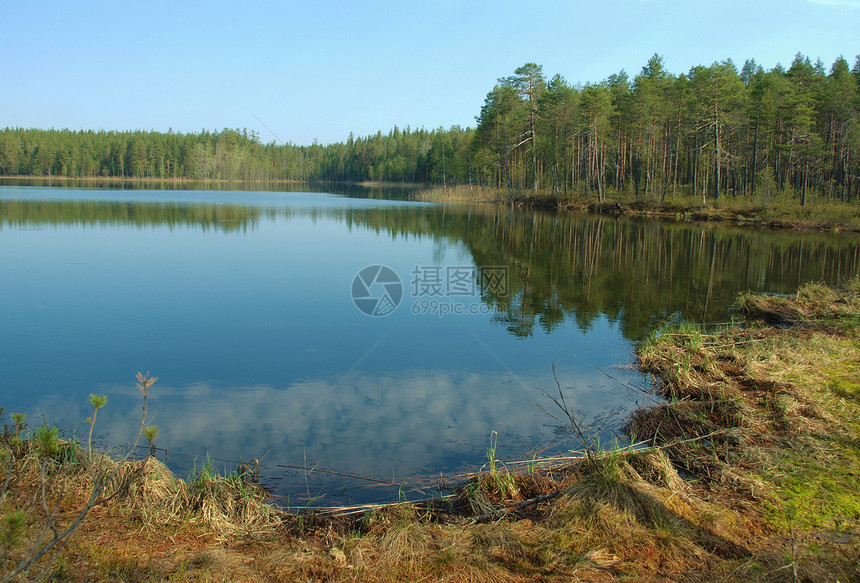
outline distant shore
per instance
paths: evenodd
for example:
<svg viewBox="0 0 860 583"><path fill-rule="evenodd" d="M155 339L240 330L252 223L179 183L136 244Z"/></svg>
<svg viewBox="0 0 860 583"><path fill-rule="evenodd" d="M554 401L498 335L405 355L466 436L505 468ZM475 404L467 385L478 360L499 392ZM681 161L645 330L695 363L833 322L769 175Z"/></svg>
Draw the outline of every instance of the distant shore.
<svg viewBox="0 0 860 583"><path fill-rule="evenodd" d="M474 204L479 203L508 204L519 207L548 210L581 211L615 215L646 216L688 221L724 221L776 229L811 229L860 232L860 209L857 205L837 202L809 201L803 208L795 201L777 195L770 201L754 200L725 196L716 203L703 204L701 198L682 194L662 201L643 197L638 198L618 193L607 194L605 202L598 202L596 198L570 194L566 196L527 192L514 192L513 197L504 189L462 186L448 188L436 187L420 190L414 199L429 202Z"/></svg>
<svg viewBox="0 0 860 583"><path fill-rule="evenodd" d="M263 184L272 183L279 184L306 183L308 181L283 179L230 180L226 179L197 179L182 177L167 177L91 176L81 177L59 176L8 175L10 176L0 176L0 181L45 182L80 182L109 183L113 182L136 183L205 184L209 183L218 184L231 183L240 184L244 183L251 184Z"/></svg>
<svg viewBox="0 0 860 583"><path fill-rule="evenodd" d="M722 221L774 229L809 229L860 232L860 205L835 201L809 201L804 207L789 197L777 194L770 199L752 200L748 198L725 195L719 201L703 204L701 197L679 194L661 201L644 197L634 197L625 193L609 192L602 203L594 197L580 194L554 195L541 192L515 191L512 196L506 189L463 185L451 187L444 187L414 183L367 181L358 182L314 181L279 179L239 180L217 179L200 180L178 177L109 177L105 176L83 177L14 175L0 177L0 182L17 182L35 184L167 184L176 186L243 185L263 186L268 184L321 186L329 184L375 189L405 189L411 191L410 199L418 201L457 204L510 204L517 207L539 210L588 212L612 215L642 216L685 221Z"/></svg>

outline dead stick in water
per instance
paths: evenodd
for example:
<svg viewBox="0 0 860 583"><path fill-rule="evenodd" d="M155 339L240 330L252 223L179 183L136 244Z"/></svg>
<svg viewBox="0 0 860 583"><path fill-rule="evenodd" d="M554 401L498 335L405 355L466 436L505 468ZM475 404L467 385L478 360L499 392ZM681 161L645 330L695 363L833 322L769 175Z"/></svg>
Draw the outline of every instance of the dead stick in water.
<svg viewBox="0 0 860 583"><path fill-rule="evenodd" d="M292 469L296 469L311 472L319 472L346 477L350 477L368 481L370 481L393 486L400 486L401 484L395 482L379 479L372 478L355 474L340 472L317 468L309 468L304 466L277 464L277 467Z"/></svg>

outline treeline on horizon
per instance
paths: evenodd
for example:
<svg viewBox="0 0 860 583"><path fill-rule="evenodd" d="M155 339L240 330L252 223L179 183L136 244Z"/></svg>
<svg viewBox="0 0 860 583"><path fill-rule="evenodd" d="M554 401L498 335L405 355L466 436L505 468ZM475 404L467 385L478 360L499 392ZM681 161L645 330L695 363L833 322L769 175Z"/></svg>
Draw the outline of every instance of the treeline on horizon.
<svg viewBox="0 0 860 583"><path fill-rule="evenodd" d="M860 55L852 68L844 58L838 58L829 68L798 53L787 70L779 65L767 71L749 59L740 70L729 60L674 76L665 70L661 56L654 55L632 81L624 70L598 83L573 86L558 74L547 80L540 65L529 63L499 81L487 95L473 128L401 129L327 145L263 144L258 133L231 129L193 133L141 131L84 131L5 128L0 139L0 176L39 176L237 180L373 181L498 188L514 193L531 192L565 197L584 196L604 201L608 191L662 200L680 194L701 196L703 201L724 195L767 198L786 192L804 205L809 194L844 202L860 200Z"/></svg>

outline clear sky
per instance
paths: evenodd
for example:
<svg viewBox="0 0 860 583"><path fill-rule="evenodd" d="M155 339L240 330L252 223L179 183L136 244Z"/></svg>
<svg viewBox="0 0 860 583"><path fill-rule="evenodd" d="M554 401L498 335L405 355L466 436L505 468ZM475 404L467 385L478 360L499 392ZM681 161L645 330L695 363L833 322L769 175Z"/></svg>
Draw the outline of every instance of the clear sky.
<svg viewBox="0 0 860 583"><path fill-rule="evenodd" d="M853 65L860 48L860 0L498 0L475 2L469 0L235 1L93 1L3 0L0 13L0 127L190 131L242 128L259 131L264 142L327 143L346 140L350 132L363 136L398 127L473 126L485 96L497 80L528 61L543 65L547 79L558 72L571 83L598 82L624 68L632 78L655 52L664 57L666 69L675 74L730 58L740 67L748 57L769 69L778 63L788 66L798 51L829 66L841 54Z"/></svg>

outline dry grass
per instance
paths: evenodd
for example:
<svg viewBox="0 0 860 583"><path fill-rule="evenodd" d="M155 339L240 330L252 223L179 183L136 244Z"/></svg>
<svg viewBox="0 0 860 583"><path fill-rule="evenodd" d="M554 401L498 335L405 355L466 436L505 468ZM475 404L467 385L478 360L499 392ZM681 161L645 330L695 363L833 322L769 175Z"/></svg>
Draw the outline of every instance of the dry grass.
<svg viewBox="0 0 860 583"><path fill-rule="evenodd" d="M267 503L268 495L259 485L234 476L224 478L216 475L200 477L187 481L179 479L160 461L152 457L128 464L119 475L117 487L122 489L123 493L115 502L127 514L138 519L146 526L179 523L185 521L202 526L225 537L236 536L263 538L274 536L285 526L288 516Z"/></svg>

